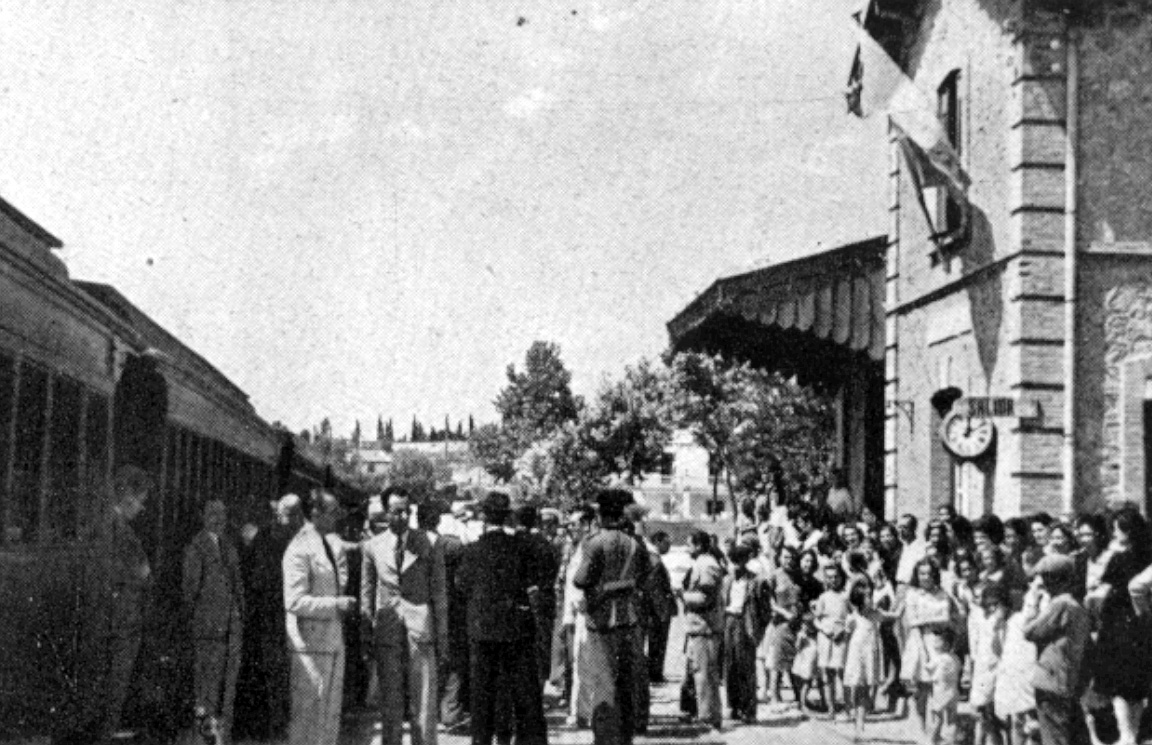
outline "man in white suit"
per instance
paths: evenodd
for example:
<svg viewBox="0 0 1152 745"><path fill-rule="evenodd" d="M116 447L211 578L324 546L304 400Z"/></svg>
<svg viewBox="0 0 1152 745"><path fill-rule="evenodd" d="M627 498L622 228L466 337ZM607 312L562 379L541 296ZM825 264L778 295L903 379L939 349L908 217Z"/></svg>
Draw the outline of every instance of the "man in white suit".
<svg viewBox="0 0 1152 745"><path fill-rule="evenodd" d="M343 693L344 656L342 617L354 612L357 598L342 595L342 591L348 575L342 544L337 540L326 540L327 535L334 532L342 514L342 509L334 494L316 490L311 501L311 521L304 524L290 543L283 557L284 596L291 675L291 713L289 729L289 745L337 745Z"/></svg>

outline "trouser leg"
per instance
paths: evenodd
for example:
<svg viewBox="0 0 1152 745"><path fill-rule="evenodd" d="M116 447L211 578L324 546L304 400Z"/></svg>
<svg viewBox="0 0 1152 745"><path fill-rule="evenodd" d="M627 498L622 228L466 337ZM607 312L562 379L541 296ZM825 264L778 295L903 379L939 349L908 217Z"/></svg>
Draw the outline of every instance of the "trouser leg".
<svg viewBox="0 0 1152 745"><path fill-rule="evenodd" d="M437 669L435 649L432 644L417 644L408 641L408 685L407 689L411 710L410 728L411 734L411 745L436 745L437 739L438 702Z"/></svg>
<svg viewBox="0 0 1152 745"><path fill-rule="evenodd" d="M377 646L378 683L380 691L381 731L381 745L401 745L403 724L405 716L407 683L407 642Z"/></svg>
<svg viewBox="0 0 1152 745"><path fill-rule="evenodd" d="M475 642L470 646L471 706L472 724L471 729L473 745L491 745L495 732L496 667L500 650L495 648L496 644L487 642Z"/></svg>
<svg viewBox="0 0 1152 745"><path fill-rule="evenodd" d="M650 628L648 639L648 660L649 678L651 682L664 682L664 668L670 621L666 620L656 620Z"/></svg>

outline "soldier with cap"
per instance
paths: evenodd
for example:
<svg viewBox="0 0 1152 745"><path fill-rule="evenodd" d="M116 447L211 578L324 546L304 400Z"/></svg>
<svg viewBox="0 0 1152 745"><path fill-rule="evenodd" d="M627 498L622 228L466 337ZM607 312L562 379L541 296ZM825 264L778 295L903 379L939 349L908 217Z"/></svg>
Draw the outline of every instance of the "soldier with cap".
<svg viewBox="0 0 1152 745"><path fill-rule="evenodd" d="M496 735L498 699L502 690L509 694L516 745L545 745L547 738L541 688L538 681L535 648L535 621L532 610L534 597L538 595L530 552L523 539L505 531L504 526L510 512L510 500L506 494L492 491L480 505L485 529L476 541L465 546L457 577L457 586L465 602L470 658L472 733L472 745L490 745Z"/></svg>
<svg viewBox="0 0 1152 745"><path fill-rule="evenodd" d="M586 671L592 694L592 723L595 743L631 743L636 729L637 704L634 683L634 666L645 664L640 633L641 613L641 589L649 571L649 554L626 530L625 507L633 501L630 492L616 489L600 491L597 500L600 531L586 542L581 563L574 578L574 585L585 592L588 636L580 663L582 671Z"/></svg>

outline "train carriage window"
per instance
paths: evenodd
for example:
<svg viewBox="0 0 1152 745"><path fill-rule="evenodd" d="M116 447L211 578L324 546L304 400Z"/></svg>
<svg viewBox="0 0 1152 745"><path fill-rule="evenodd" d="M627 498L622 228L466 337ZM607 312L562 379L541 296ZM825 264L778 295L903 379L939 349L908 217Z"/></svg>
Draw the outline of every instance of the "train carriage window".
<svg viewBox="0 0 1152 745"><path fill-rule="evenodd" d="M5 514L11 507L7 492L11 447L11 430L14 405L15 364L13 359L5 355L0 355L0 520L6 518ZM5 524L0 524L0 542L4 542Z"/></svg>
<svg viewBox="0 0 1152 745"><path fill-rule="evenodd" d="M21 368L17 404L16 434L13 463L11 506L6 527L6 539L14 544L34 541L39 531L39 508L43 467L42 459L47 421L46 412L49 381L48 372L33 365L26 364Z"/></svg>
<svg viewBox="0 0 1152 745"><path fill-rule="evenodd" d="M53 383L53 395L49 436L49 464L46 501L46 521L41 535L42 540L75 539L78 520L76 507L80 498L81 474L81 413L83 402L83 388L78 382L62 377L56 377Z"/></svg>

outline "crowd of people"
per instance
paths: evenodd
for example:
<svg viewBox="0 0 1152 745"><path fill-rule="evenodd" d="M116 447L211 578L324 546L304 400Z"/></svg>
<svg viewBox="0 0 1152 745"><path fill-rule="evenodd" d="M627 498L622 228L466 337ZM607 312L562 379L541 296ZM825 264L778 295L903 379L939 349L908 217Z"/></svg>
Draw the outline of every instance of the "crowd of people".
<svg viewBox="0 0 1152 745"><path fill-rule="evenodd" d="M245 523L238 542L229 538L227 505L214 499L203 505L203 527L184 550L181 588L193 651L193 716L205 741L226 744L238 737L313 745L337 742L344 710L369 704L378 706L383 745L400 745L406 721L412 745L435 745L438 732L469 733L475 745L546 743L545 690L570 727L591 728L596 743L627 743L648 729L651 685L663 683L670 622L680 612L684 635L681 718L720 731L726 722L755 723L764 711L851 720L858 738L875 716L908 717L925 743L954 742L960 702L974 714L976 745L1099 743L1113 727L1118 745L1135 745L1152 678L1152 539L1140 510L1126 505L1104 514L966 519L945 505L923 528L913 514L885 523L842 491L743 501L733 535L722 540L701 529L687 536L690 565L674 585L666 563L672 542L662 530L649 533L646 515L627 491L607 489L567 515L513 504L498 490L473 503L411 498L403 489L391 488L368 502L367 517L352 529L343 505L326 490L279 499L272 524ZM96 527L111 548L93 553L91 592L102 598L86 654L106 668L77 692L75 728L56 742L102 742L113 736L139 645L151 568L129 522L143 509L151 483L146 474L130 467L117 474L108 516Z"/></svg>

